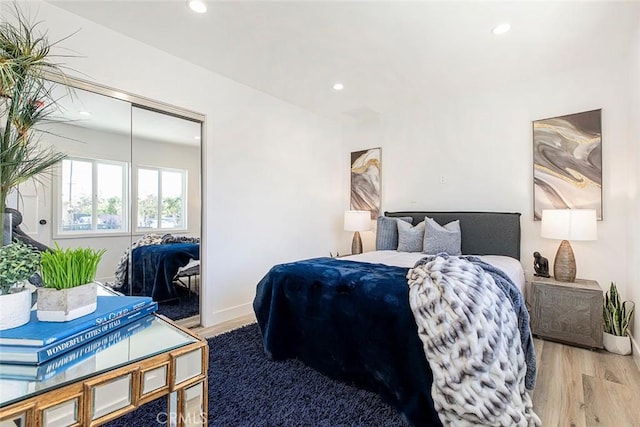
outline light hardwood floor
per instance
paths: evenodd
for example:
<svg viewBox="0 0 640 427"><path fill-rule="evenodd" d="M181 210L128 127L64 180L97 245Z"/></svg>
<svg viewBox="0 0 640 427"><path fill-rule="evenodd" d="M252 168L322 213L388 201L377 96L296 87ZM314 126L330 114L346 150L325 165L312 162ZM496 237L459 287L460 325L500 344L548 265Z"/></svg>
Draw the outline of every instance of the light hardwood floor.
<svg viewBox="0 0 640 427"><path fill-rule="evenodd" d="M190 329L194 332L205 338L210 338L217 335L222 334L241 327L252 323L256 323L256 317L252 312L251 314L227 321L211 327L205 328L198 328Z"/></svg>
<svg viewBox="0 0 640 427"><path fill-rule="evenodd" d="M640 371L631 356L620 356L603 351L594 351L543 340L535 339L538 373L536 388L533 394L534 409L541 419L544 427L579 427L583 426L626 427L640 426Z"/></svg>
<svg viewBox="0 0 640 427"><path fill-rule="evenodd" d="M533 394L534 409L541 419L543 427L640 427L640 371L631 356L621 356L602 351L593 351L544 340L534 339L538 370L536 388ZM232 330L255 321L255 317L250 315L209 328L203 328L194 331L207 338Z"/></svg>

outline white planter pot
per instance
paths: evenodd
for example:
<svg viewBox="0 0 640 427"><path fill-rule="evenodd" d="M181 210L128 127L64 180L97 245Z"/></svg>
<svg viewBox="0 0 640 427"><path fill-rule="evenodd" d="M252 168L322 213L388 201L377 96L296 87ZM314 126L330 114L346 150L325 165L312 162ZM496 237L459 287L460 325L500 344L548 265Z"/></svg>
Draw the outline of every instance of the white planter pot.
<svg viewBox="0 0 640 427"><path fill-rule="evenodd" d="M62 322L69 321L94 312L97 307L97 284L94 282L73 288L58 290L50 288L38 288L37 307L37 316L39 321L56 322Z"/></svg>
<svg viewBox="0 0 640 427"><path fill-rule="evenodd" d="M24 287L21 291L14 293L0 295L0 306L3 310L0 310L0 330L5 330L21 326L25 324L29 321L31 313L31 293L30 288Z"/></svg>
<svg viewBox="0 0 640 427"><path fill-rule="evenodd" d="M603 332L603 344L606 350L610 352L622 355L627 355L631 354L631 344L629 336L618 336Z"/></svg>

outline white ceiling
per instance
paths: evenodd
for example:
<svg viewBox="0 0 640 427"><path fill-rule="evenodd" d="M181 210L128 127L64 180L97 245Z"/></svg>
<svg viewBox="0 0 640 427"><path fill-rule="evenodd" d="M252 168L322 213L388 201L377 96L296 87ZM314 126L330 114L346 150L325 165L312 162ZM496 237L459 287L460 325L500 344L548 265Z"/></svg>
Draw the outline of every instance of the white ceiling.
<svg viewBox="0 0 640 427"><path fill-rule="evenodd" d="M452 1L431 2L367 1L344 2L314 1L208 1L208 12L202 16L191 12L183 0L148 1L49 1L55 5L232 79L322 115L337 118L345 117L366 118L429 100L436 95L532 79L539 74L604 64L628 54L640 21L640 1L507 2L483 1L464 2ZM502 36L491 35L491 28L504 21L511 23L511 31ZM335 81L344 82L345 90L337 93L330 88Z"/></svg>

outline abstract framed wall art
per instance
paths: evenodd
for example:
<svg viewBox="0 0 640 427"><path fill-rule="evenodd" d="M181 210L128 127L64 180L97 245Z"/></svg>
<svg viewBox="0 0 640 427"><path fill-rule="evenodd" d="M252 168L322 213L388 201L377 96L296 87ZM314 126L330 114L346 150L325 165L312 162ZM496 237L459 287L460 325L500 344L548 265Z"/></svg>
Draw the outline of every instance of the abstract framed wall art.
<svg viewBox="0 0 640 427"><path fill-rule="evenodd" d="M542 209L596 209L597 219L602 220L602 142L601 109L533 121L534 203L534 220L541 220Z"/></svg>
<svg viewBox="0 0 640 427"><path fill-rule="evenodd" d="M355 210L367 210L371 212L371 219L376 219L379 215L381 203L381 148L375 148L351 153L351 168L350 209Z"/></svg>

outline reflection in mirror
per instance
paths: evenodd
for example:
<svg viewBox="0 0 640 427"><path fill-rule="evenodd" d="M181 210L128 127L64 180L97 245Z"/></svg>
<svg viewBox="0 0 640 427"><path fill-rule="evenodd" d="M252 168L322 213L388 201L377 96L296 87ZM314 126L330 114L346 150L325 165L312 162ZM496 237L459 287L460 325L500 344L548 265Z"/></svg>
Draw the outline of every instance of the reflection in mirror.
<svg viewBox="0 0 640 427"><path fill-rule="evenodd" d="M41 133L40 143L46 146L54 146L56 150L66 154L67 158L54 170L50 179L43 180L44 188L30 184L21 186L17 209L23 214L22 228L32 238L50 247L57 244L63 248L74 247L88 247L107 250L98 266L96 280L104 283L112 281L119 258L130 242L130 227L128 222L129 202L129 168L131 153L131 105L127 102L76 88L72 96L68 95L68 90L57 84L53 84L52 91L59 104L59 112L54 122L39 126Z"/></svg>
<svg viewBox="0 0 640 427"><path fill-rule="evenodd" d="M200 186L201 164L201 122L151 110L103 94L113 92L100 87L96 92L77 88L70 97L66 88L54 83L51 91L59 101L59 120L39 127L42 132L41 143L67 155L49 179L44 180L44 189L31 184L21 186L13 206L23 214L22 228L29 237L47 246L84 247L107 250L99 264L96 279L125 294L150 296L159 303L159 312L174 320L185 319L184 326L199 325L201 202Z"/></svg>
<svg viewBox="0 0 640 427"><path fill-rule="evenodd" d="M200 145L201 123L135 106L132 109L132 221L133 245L130 274L131 293L151 296L160 303L160 311L168 317L175 320L199 316L201 206L200 183L201 150Z"/></svg>

